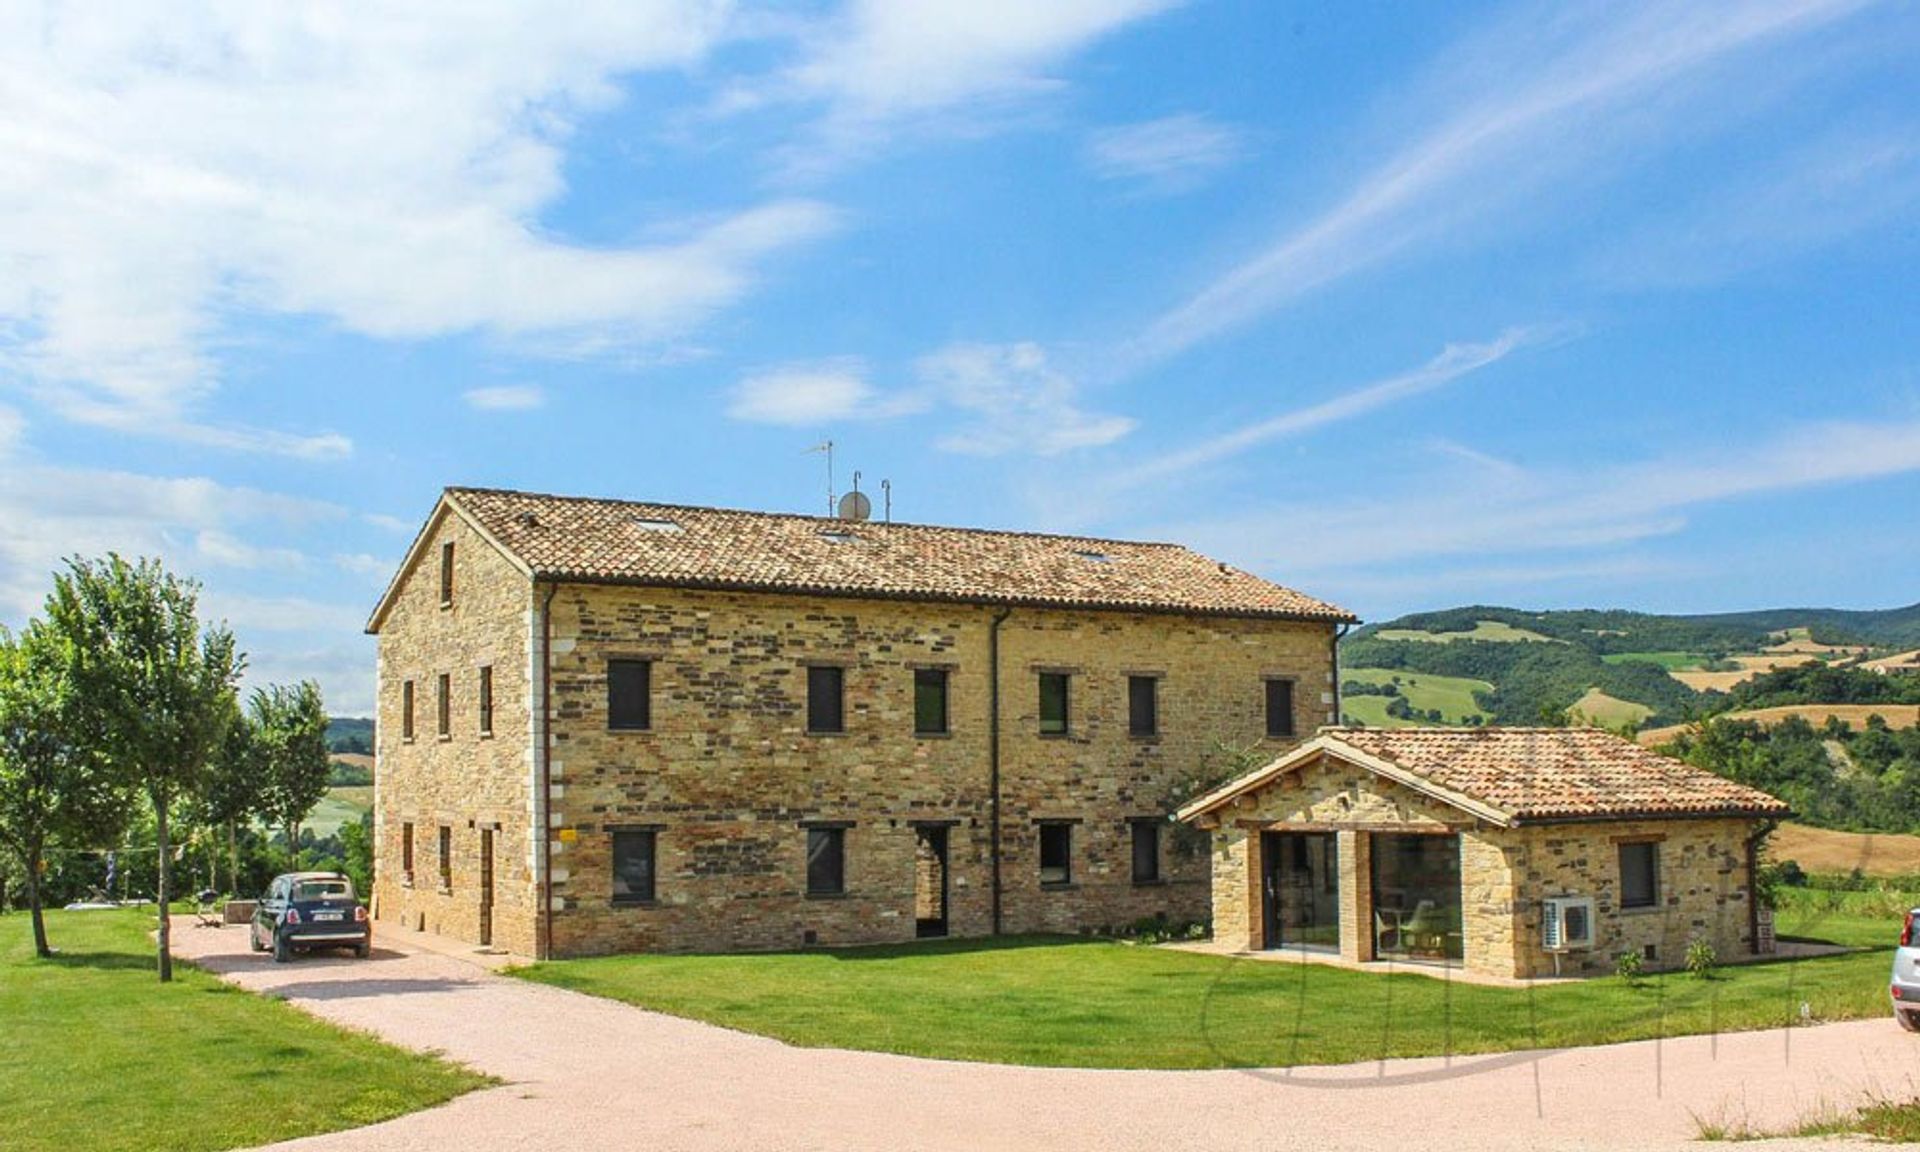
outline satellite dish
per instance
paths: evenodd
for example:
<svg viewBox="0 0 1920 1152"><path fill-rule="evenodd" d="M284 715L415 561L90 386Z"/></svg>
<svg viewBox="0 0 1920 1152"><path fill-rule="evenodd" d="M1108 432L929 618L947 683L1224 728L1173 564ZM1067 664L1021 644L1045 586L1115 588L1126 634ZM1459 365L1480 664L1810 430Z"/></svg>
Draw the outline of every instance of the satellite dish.
<svg viewBox="0 0 1920 1152"><path fill-rule="evenodd" d="M848 521L865 521L871 516L871 502L865 494L856 490L848 493L841 498L838 505L838 518Z"/></svg>

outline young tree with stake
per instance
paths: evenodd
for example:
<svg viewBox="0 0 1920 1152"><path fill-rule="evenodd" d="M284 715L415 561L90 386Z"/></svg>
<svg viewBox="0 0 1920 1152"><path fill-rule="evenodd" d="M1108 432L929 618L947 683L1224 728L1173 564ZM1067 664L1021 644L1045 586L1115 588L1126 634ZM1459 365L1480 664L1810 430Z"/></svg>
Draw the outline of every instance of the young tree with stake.
<svg viewBox="0 0 1920 1152"><path fill-rule="evenodd" d="M196 614L198 585L169 574L157 560L130 563L114 553L101 561L69 560L69 571L57 575L46 609L48 627L68 646L70 673L93 749L127 785L144 792L154 813L157 852L158 964L160 981L171 981L170 918L172 848L168 821L178 800L197 799L209 763L217 756L234 711L234 693L243 662L231 633L222 625L202 630Z"/></svg>

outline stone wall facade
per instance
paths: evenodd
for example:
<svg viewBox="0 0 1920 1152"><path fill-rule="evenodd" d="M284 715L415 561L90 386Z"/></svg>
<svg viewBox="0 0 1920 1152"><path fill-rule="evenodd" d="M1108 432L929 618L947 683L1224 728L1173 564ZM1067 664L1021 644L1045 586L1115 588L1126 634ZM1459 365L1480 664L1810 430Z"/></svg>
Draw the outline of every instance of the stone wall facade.
<svg viewBox="0 0 1920 1152"><path fill-rule="evenodd" d="M532 601L529 581L458 516L442 515L426 531L415 568L401 574L398 595L379 631L377 692L373 910L375 919L480 945L482 937L484 846L492 848L491 945L522 955L538 954L537 839L533 836L534 713L530 710ZM490 734L481 731L479 686L482 668L490 669L493 703ZM453 596L442 604L439 568L445 544L453 544ZM439 676L449 677L448 734L438 732ZM402 712L406 683L414 684L413 737L406 737ZM446 829L450 857L443 886L439 850L441 829ZM413 840L411 873L403 866L408 828Z"/></svg>
<svg viewBox="0 0 1920 1152"><path fill-rule="evenodd" d="M553 605L554 779L556 952L571 955L633 950L738 950L907 940L914 937L920 823L948 828L948 933L972 937L992 932L991 635L1000 610L977 606L575 585L562 587ZM1219 744L1282 753L1299 740L1265 740L1264 677L1295 679L1295 732L1306 735L1330 719L1330 629L1290 622L1024 609L1007 612L999 630L1002 927L1007 933L1096 931L1153 915L1205 919L1209 878L1204 846L1163 823L1158 883L1132 882L1132 820L1165 817L1205 773L1220 769ZM612 831L625 826L656 829L657 899L644 907L612 902ZM608 729L606 669L610 658L650 661L652 726L644 732ZM809 898L804 887L807 825L845 826L845 894ZM807 731L807 668L818 663L843 669L845 732L826 735ZM914 670L947 672L949 732L933 736L914 733ZM1057 887L1039 882L1040 825L1058 822L1070 827L1070 881ZM1128 676L1157 677L1159 732L1147 738L1128 734ZM1040 733L1038 677L1043 670L1070 677L1067 733Z"/></svg>
<svg viewBox="0 0 1920 1152"><path fill-rule="evenodd" d="M1215 940L1252 950L1270 947L1264 925L1262 831L1334 831L1340 855L1340 951L1351 961L1375 960L1369 851L1374 833L1458 835L1460 859L1463 965L1473 971L1518 978L1610 972L1621 952L1642 952L1649 969L1680 965L1691 939L1705 939L1723 960L1751 954L1752 944L1746 845L1756 823L1745 819L1618 821L1504 828L1485 821L1331 755L1321 755L1220 812L1212 847ZM1592 897L1595 902L1595 947L1555 957L1542 948L1542 900L1563 895ZM1619 907L1621 843L1656 842L1657 904L1644 910Z"/></svg>
<svg viewBox="0 0 1920 1152"><path fill-rule="evenodd" d="M1097 931L1153 915L1205 919L1211 875L1204 841L1164 820L1201 782L1230 766L1223 747L1279 756L1332 719L1331 626L1278 620L1040 609L575 584L538 588L452 514L435 521L379 630L380 657L375 912L379 919L478 942L480 831L493 829L493 944L524 955L544 955L538 827L550 831L552 956L639 950L720 951L902 941L916 936L916 894L932 891L916 830L926 824L947 829L948 934L973 937L993 932L992 656L998 630L1001 925L1007 933ZM651 829L655 847L655 898L643 903L613 899L613 840L619 829ZM608 726L608 661L647 661L651 723L642 731ZM839 827L845 843L845 892L823 897L806 894L807 828ZM808 732L808 666L843 670L844 732ZM949 726L943 734L915 733L915 670L946 672ZM1160 878L1136 885L1132 872L1133 820L1160 820ZM1040 828L1050 823L1070 828L1070 880L1040 883ZM1040 732L1040 673L1069 676L1068 731ZM1158 732L1129 734L1128 677L1156 679ZM1265 680L1293 680L1293 737L1266 737ZM550 817L539 793L540 695L551 669ZM476 732L477 668L493 667L494 734ZM451 675L453 730L442 740L435 729L437 676ZM453 605L440 604L440 543L456 546ZM435 849L440 826L451 829L451 883L442 891ZM403 683L415 682L415 737L401 736ZM401 875L403 828L414 826L414 875Z"/></svg>

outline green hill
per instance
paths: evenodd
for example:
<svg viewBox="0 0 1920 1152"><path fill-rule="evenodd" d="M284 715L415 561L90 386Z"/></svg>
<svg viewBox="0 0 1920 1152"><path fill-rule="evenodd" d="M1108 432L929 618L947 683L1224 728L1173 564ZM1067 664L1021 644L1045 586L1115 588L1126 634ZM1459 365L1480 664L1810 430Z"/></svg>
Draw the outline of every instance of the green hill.
<svg viewBox="0 0 1920 1152"><path fill-rule="evenodd" d="M1603 722L1665 724L1724 710L1736 699L1722 691L1733 681L1774 664L1819 663L1821 673L1786 678L1769 696L1769 703L1836 703L1875 688L1852 679L1876 675L1844 667L1860 659L1860 652L1920 646L1920 605L1881 611L1790 609L1699 615L1666 615L1618 610L1531 611L1490 605L1475 605L1414 614L1358 629L1341 643L1342 679L1379 683L1378 675L1422 675L1485 683L1466 706L1439 707L1444 723L1530 724L1555 720L1575 708ZM1365 724L1384 717L1385 703L1364 692L1350 695L1346 715ZM1395 708L1397 722L1433 722L1432 706L1409 699Z"/></svg>

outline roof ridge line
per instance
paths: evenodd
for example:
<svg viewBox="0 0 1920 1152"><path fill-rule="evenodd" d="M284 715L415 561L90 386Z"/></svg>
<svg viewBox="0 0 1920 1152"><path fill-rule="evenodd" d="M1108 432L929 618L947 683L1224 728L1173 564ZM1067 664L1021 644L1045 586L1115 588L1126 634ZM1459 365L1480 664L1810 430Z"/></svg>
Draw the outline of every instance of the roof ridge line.
<svg viewBox="0 0 1920 1152"><path fill-rule="evenodd" d="M904 528L1118 545L1171 549L1202 555L1185 545L1173 542L1018 529L1005 529L906 521L847 521L840 518L802 513L632 499L628 498L572 495L488 486L450 485L442 489L445 494L472 494L514 496L586 504L604 504L809 521L834 525L860 525L885 528ZM1236 571L1246 571L1229 564Z"/></svg>

